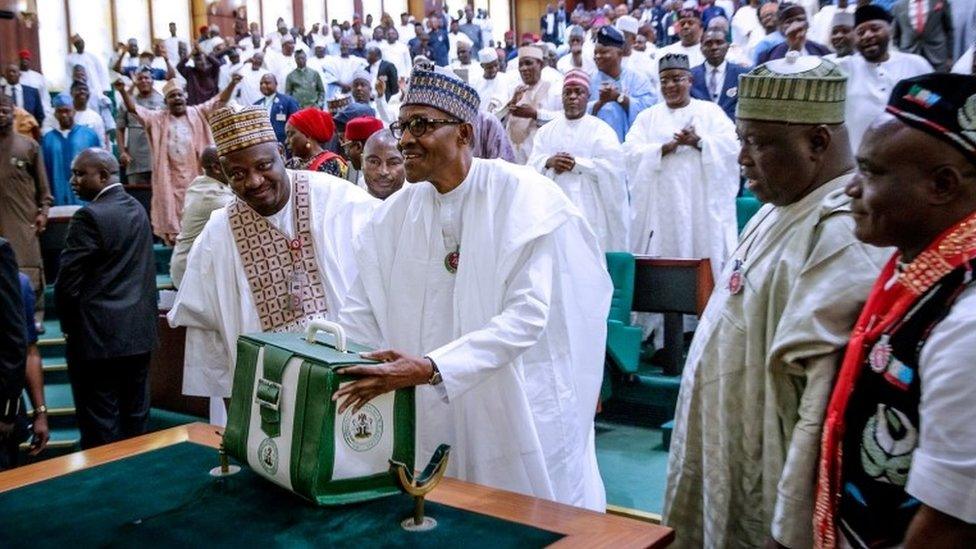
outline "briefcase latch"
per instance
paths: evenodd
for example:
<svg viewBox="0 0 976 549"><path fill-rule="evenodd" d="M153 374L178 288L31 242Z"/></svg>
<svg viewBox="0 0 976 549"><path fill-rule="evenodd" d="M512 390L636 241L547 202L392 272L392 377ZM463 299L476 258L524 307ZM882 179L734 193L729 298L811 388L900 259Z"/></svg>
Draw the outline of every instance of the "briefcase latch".
<svg viewBox="0 0 976 549"><path fill-rule="evenodd" d="M282 388L281 384L262 378L257 380L257 388L255 398L255 403L262 407L276 412L278 411Z"/></svg>

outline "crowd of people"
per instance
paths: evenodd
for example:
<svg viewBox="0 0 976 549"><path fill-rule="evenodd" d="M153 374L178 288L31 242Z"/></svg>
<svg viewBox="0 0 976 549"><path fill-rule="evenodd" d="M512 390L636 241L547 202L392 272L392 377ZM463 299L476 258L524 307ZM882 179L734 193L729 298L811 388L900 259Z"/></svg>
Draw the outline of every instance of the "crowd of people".
<svg viewBox="0 0 976 549"><path fill-rule="evenodd" d="M683 547L958 545L976 544L976 422L965 398L976 389L973 272L976 258L976 6L960 0L740 0L648 0L589 9L550 4L540 18L540 34L508 32L497 42L489 13L472 9L365 19L289 28L281 18L271 33L239 20L232 35L204 26L193 41L172 34L143 51L135 39L120 44L113 60L98 59L76 34L64 65L68 89L52 96L26 49L3 72L0 117L0 218L4 346L0 382L0 439L19 442L33 429L33 452L41 451L48 435L34 331L43 328L44 273L38 240L53 206L76 206L54 288L84 448L144 432L149 409L147 366L157 331L152 241L174 246L170 272L178 293L167 317L171 326L187 328L183 393L211 398L211 422L223 424L241 333L298 330L317 317L338 322L384 364L346 369L360 378L337 392L339 414L396 388L417 386L418 456L429 456L440 443L452 444L450 476L600 511L607 505L594 450L594 415L604 371L606 324L613 288L605 266L605 252L710 260L715 289L694 330L676 406L663 518ZM746 194L765 204L744 228L738 226L736 200ZM151 201L143 208L125 190L151 189ZM20 392L26 385L35 416L28 427ZM0 469L14 462L16 442L0 451ZM653 318L641 318L646 335L660 332Z"/></svg>

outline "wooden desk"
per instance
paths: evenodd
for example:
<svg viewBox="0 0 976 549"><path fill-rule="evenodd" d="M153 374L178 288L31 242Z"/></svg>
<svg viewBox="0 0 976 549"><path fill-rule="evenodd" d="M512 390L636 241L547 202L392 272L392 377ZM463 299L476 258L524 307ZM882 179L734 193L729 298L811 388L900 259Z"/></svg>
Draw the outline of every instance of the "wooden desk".
<svg viewBox="0 0 976 549"><path fill-rule="evenodd" d="M553 546L563 548L575 547L586 548L604 547L618 549L633 547L666 547L673 539L673 531L668 528L618 516L603 514L453 479L445 479L427 499L449 506L566 535ZM220 441L216 427L198 422L154 433L97 448L64 456L0 473L0 492L5 492L66 474L188 441L216 448Z"/></svg>

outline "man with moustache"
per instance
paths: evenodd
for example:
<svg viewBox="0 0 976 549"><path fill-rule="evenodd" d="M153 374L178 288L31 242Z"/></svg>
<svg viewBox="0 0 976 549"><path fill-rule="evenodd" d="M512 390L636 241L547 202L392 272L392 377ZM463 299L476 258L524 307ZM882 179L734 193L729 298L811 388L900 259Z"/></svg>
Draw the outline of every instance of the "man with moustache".
<svg viewBox="0 0 976 549"><path fill-rule="evenodd" d="M221 167L237 199L224 208L215 211L192 246L176 300L167 317L171 326L187 326L183 392L188 395L205 396L217 400L230 397L238 338L242 333L301 330L312 318L335 320L357 271L351 242L376 202L361 189L324 173L286 170L277 139L263 107L251 106L236 110L228 107L214 111L209 120ZM226 421L220 405L211 407L211 422ZM267 283L262 274L268 274L274 283Z"/></svg>
<svg viewBox="0 0 976 549"><path fill-rule="evenodd" d="M748 224L727 261L695 333L682 376L671 446L663 522L675 528L678 547L761 546L766 543L809 548L812 538L815 467L824 412L836 372L853 324L887 252L855 240L849 197L843 194L855 168L844 124L845 77L833 64L814 57L771 61L740 77L736 131L742 143L738 160L750 189L764 205ZM817 89L813 102L807 91Z"/></svg>
<svg viewBox="0 0 976 549"><path fill-rule="evenodd" d="M970 400L976 388L976 285L972 276L976 259L976 78L959 75L930 74L900 81L891 94L886 110L868 129L857 154L858 172L848 185L857 239L876 246L894 246L897 250L878 277L851 336L825 419L817 494L816 543L822 547L971 547L976 545L976 509L972 500L976 482L976 414Z"/></svg>
<svg viewBox="0 0 976 549"><path fill-rule="evenodd" d="M856 38L857 54L837 59L837 65L849 76L846 121L850 132L852 151L856 151L869 124L883 111L885 103L895 84L900 80L931 72L933 67L923 58L917 55L891 50L891 15L884 9L875 5L864 5L855 10L854 30Z"/></svg>
<svg viewBox="0 0 976 549"><path fill-rule="evenodd" d="M382 350L366 356L385 361L382 365L346 368L343 372L362 377L336 392L338 411L357 409L376 396L401 387L416 386L418 459L426 459L441 442L452 445L449 476L568 504L602 510L606 499L595 459L593 417L602 376L608 311L612 289L595 236L581 215L554 183L532 170L500 160L473 159L471 145L479 99L475 90L453 76L415 69L397 122L391 128L405 159L405 178L412 183L382 202L356 241L359 278L339 319L351 339Z"/></svg>

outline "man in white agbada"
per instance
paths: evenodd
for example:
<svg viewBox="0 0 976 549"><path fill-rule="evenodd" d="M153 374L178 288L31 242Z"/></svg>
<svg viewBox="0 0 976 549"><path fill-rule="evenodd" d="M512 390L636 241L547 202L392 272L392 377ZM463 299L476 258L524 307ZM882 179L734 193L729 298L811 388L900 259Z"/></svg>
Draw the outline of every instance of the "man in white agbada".
<svg viewBox="0 0 976 549"><path fill-rule="evenodd" d="M556 69L564 75L573 69L581 69L591 76L597 71L596 67L592 54L588 58L585 54L584 48L587 37L586 29L578 25L573 25L567 29L567 39L569 48L569 52L562 56L557 62Z"/></svg>
<svg viewBox="0 0 976 549"><path fill-rule="evenodd" d="M717 104L690 98L691 76L687 57L681 54L667 54L659 60L661 89L664 101L640 113L626 136L624 147L631 199L632 217L630 248L634 253L678 258L709 258L716 278L736 240L735 197L739 188L738 144L733 123Z"/></svg>
<svg viewBox="0 0 976 549"><path fill-rule="evenodd" d="M809 39L821 44L827 45L831 44L831 36L834 25L834 20L837 13L847 13L853 16L857 7L856 2L849 2L849 0L837 0L822 7L816 14L811 17L811 23L807 34Z"/></svg>
<svg viewBox="0 0 976 549"><path fill-rule="evenodd" d="M659 60L666 54L682 54L687 56L691 66L697 66L706 61L701 50L701 39L703 32L701 17L697 10L693 8L682 8L678 13L678 19L675 24L680 40L659 49L657 55Z"/></svg>
<svg viewBox="0 0 976 549"><path fill-rule="evenodd" d="M816 464L823 416L836 371L852 327L888 251L861 244L854 236L850 199L843 192L855 168L844 125L845 78L834 65L815 57L774 60L740 77L736 130L743 145L738 159L751 191L765 204L745 228L722 273L697 328L683 372L670 451L663 523L675 528L677 547L739 547L784 546L798 549L811 547Z"/></svg>
<svg viewBox="0 0 976 549"><path fill-rule="evenodd" d="M852 151L857 152L862 137L873 120L883 112L889 96L895 84L903 79L933 72L932 66L922 56L890 50L891 16L884 8L874 5L858 7L855 13L855 46L857 51L854 55L838 58L836 62L840 69L848 75L848 88L846 122L850 134Z"/></svg>
<svg viewBox="0 0 976 549"><path fill-rule="evenodd" d="M515 162L524 165L531 154L534 135L539 127L555 117L561 109L561 92L559 87L550 81L541 78L543 68L545 63L543 50L537 46L531 45L518 48L518 72L522 83L517 87L505 106L497 113L504 122L506 131L515 151Z"/></svg>
<svg viewBox="0 0 976 549"><path fill-rule="evenodd" d="M90 53L85 51L85 40L78 34L74 34L71 38L71 42L76 52L69 52L65 57L65 67L66 73L65 86L70 86L75 79L74 74L74 69L76 65L84 66L88 79L88 84L93 93L100 95L110 87L107 62Z"/></svg>
<svg viewBox="0 0 976 549"><path fill-rule="evenodd" d="M234 99L241 105L252 105L256 102L264 97L260 88L260 83L263 76L271 72L263 67L264 55L262 51L254 51L250 58L245 61L244 66L240 69L239 73L242 77L242 81L238 84Z"/></svg>
<svg viewBox="0 0 976 549"><path fill-rule="evenodd" d="M477 90L480 100L480 109L489 113L494 113L500 108L511 98L517 84L506 72L500 70L500 64L497 51L491 47L486 47L478 52L478 60L482 69L480 76L477 70L471 72L473 76L470 83Z"/></svg>
<svg viewBox="0 0 976 549"><path fill-rule="evenodd" d="M621 56L621 64L624 69L641 74L649 80L656 91L659 87L658 72L655 60L648 56L634 50L634 46L639 28L639 21L631 16L627 15L618 18L614 25L624 37L625 43Z"/></svg>
<svg viewBox="0 0 976 549"><path fill-rule="evenodd" d="M596 510L605 508L605 494L595 459L593 419L603 372L606 324L612 288L596 238L578 210L552 181L528 168L502 161L473 159L471 148L478 98L475 90L449 75L415 70L398 120L392 129L405 158L406 179L411 182L380 205L356 242L360 276L339 319L352 340L383 350L369 355L387 363L347 368L345 372L363 377L336 392L339 409L358 408L377 395L405 386L417 386L417 459L424 462L441 442L453 446L446 474L477 483Z"/></svg>
<svg viewBox="0 0 976 549"><path fill-rule="evenodd" d="M261 106L248 106L236 111L228 107L214 112L209 121L220 159L220 163L238 200L215 212L193 244L176 300L168 315L169 325L187 327L183 394L227 399L231 394L237 337L245 333L300 330L312 318L336 319L357 272L352 243L355 235L367 219L376 201L361 189L324 173L287 171L266 111ZM212 406L212 421L221 419L222 406Z"/></svg>
<svg viewBox="0 0 976 549"><path fill-rule="evenodd" d="M759 0L749 0L748 4L742 4L732 18L731 23L732 43L738 47L748 59L752 59L756 45L767 35L759 20L758 13Z"/></svg>
<svg viewBox="0 0 976 549"><path fill-rule="evenodd" d="M327 87L327 98L331 98L340 93L349 93L352 87L353 77L358 71L367 70L368 62L363 58L351 55L352 40L347 37L342 37L339 42L340 54L336 56L328 56L323 64L323 80Z"/></svg>
<svg viewBox="0 0 976 549"><path fill-rule="evenodd" d="M383 59L393 64L397 71L397 75L402 78L408 76L411 70L412 62L408 46L404 43L399 41L398 31L394 28L389 28L386 32L386 41L379 45L382 52Z"/></svg>
<svg viewBox="0 0 976 549"><path fill-rule="evenodd" d="M536 132L532 155L527 164L554 181L581 211L596 234L602 251L628 251L629 212L623 151L614 131L604 121L586 113L590 84L588 75L580 69L574 69L565 75L562 97L564 113L545 125Z"/></svg>

